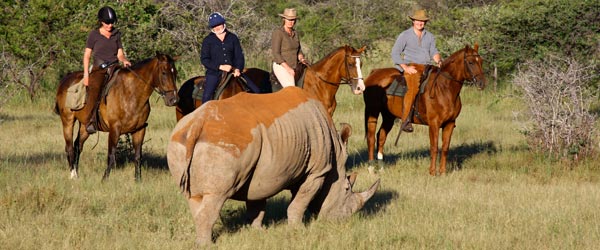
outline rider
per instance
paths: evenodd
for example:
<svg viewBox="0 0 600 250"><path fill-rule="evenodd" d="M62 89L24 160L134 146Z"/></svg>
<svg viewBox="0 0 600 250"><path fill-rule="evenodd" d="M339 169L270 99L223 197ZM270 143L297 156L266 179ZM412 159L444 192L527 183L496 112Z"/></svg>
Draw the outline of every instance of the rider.
<svg viewBox="0 0 600 250"><path fill-rule="evenodd" d="M260 93L259 88L248 78L243 76L240 71L244 69L245 61L243 51L239 40L237 36L226 29L226 20L222 14L215 12L208 16L208 23L211 33L203 39L200 56L201 62L206 69L205 78L204 90L202 98L202 104L211 100L221 78L221 72L232 72L234 77L243 77L251 91L255 93Z"/></svg>
<svg viewBox="0 0 600 250"><path fill-rule="evenodd" d="M426 14L425 10L416 10L413 15L408 17L412 20L412 27L402 32L397 38L391 52L391 56L395 66L402 73L406 80L407 84L407 91L404 97L402 114L401 118L403 122L402 126L402 130L406 132L412 132L413 130L409 114L419 89L420 77L423 72L418 72L415 67L408 64L429 64L432 58L439 68L442 62L441 57L436 47L434 35L425 29L425 25L429 19Z"/></svg>
<svg viewBox="0 0 600 250"><path fill-rule="evenodd" d="M308 64L302 51L298 33L294 27L297 21L297 17L296 10L292 8L286 8L282 14L278 14L282 19L282 26L278 27L272 33L271 46L273 65L272 63L273 72L283 87L295 86L295 70L298 63Z"/></svg>
<svg viewBox="0 0 600 250"><path fill-rule="evenodd" d="M91 134L96 132L96 114L98 107L100 93L105 83L105 74L94 74L90 75L92 67L90 67L90 59L93 53L94 60L93 67L95 71L103 69L100 65L109 65L120 61L124 67L128 67L132 64L126 59L121 40L121 33L113 27L117 20L116 12L111 7L105 6L100 9L97 14L98 22L98 28L92 30L89 34L86 42L86 46L83 58L83 82L87 89L87 101L83 112L87 112L87 121L86 128L87 132Z"/></svg>

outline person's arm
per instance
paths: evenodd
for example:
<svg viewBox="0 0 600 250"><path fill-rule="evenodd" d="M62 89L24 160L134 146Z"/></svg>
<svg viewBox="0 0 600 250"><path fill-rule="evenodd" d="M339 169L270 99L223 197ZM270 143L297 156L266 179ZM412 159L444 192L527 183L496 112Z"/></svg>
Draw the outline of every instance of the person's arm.
<svg viewBox="0 0 600 250"><path fill-rule="evenodd" d="M131 65L130 61L127 59L122 48L119 48L117 53L117 57L120 62L122 63L124 67L130 67Z"/></svg>
<svg viewBox="0 0 600 250"><path fill-rule="evenodd" d="M429 50L435 63L436 63L438 67L441 67L442 59L441 61L441 56L436 46L436 40L434 36L430 33L431 35L431 39L430 48Z"/></svg>
<svg viewBox="0 0 600 250"><path fill-rule="evenodd" d="M405 71L407 68L408 62L404 60L403 54L407 43L401 33L396 39L391 51L391 55L394 65L398 65L401 69Z"/></svg>
<svg viewBox="0 0 600 250"><path fill-rule="evenodd" d="M245 59L243 51L238 37L232 34L231 34L235 39L233 40L234 44L234 54L233 52L234 68L235 68L233 73L234 77L239 77L241 73L239 72L244 69L245 65Z"/></svg>
<svg viewBox="0 0 600 250"><path fill-rule="evenodd" d="M90 48L86 48L84 52L83 61L83 82L85 86L88 86L89 82L89 70L90 60L92 52L92 49Z"/></svg>

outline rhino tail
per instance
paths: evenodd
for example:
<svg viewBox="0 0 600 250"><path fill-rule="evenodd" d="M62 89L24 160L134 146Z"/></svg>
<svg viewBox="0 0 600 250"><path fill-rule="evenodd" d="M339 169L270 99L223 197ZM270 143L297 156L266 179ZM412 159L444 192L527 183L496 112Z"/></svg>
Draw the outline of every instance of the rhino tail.
<svg viewBox="0 0 600 250"><path fill-rule="evenodd" d="M184 133L185 138L181 138L185 143L186 158L185 156L187 166L185 168L180 179L180 183L179 184L181 192L188 198L192 197L191 196L191 176L190 172L192 167L193 154L197 141L201 134L203 128L204 122L204 118L196 119L189 120L189 128L188 133Z"/></svg>
<svg viewBox="0 0 600 250"><path fill-rule="evenodd" d="M180 181L180 186L181 192L186 196L184 197L189 198L191 197L190 184L190 179L191 159L188 161L188 165L183 173L181 178Z"/></svg>

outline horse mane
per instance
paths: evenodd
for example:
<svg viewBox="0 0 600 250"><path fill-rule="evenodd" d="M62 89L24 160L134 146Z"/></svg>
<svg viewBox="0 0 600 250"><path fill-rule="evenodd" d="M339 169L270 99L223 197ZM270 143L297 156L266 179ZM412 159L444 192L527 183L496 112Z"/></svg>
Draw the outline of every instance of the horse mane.
<svg viewBox="0 0 600 250"><path fill-rule="evenodd" d="M155 59L162 60L163 56L169 63L171 63L175 60L170 57L170 56L163 54L157 53L156 56L148 58L145 59L132 65L131 68L132 69L138 69L142 67L146 64L150 62Z"/></svg>
<svg viewBox="0 0 600 250"><path fill-rule="evenodd" d="M345 46L341 46L331 52L327 55L325 56L315 63L313 64L319 64L324 61L325 61L331 57L335 54L339 52L338 51L343 49L345 50L351 47L347 45L343 45Z"/></svg>
<svg viewBox="0 0 600 250"><path fill-rule="evenodd" d="M469 51L474 50L474 49L470 47L471 46L467 44L465 47L455 52L445 59L444 59L442 63L442 67L449 64L455 60L459 55L462 55L462 53L468 53Z"/></svg>

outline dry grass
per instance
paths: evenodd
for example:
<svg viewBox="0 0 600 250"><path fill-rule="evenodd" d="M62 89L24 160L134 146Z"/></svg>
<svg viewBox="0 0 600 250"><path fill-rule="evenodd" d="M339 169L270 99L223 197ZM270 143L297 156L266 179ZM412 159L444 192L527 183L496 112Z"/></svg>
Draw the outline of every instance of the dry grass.
<svg viewBox="0 0 600 250"><path fill-rule="evenodd" d="M399 148L392 145L397 127L387 145L383 171L375 175L368 175L362 113L362 96L352 96L345 85L339 91L335 121L351 123L354 132L349 147L348 168L359 173L355 190L364 190L377 178L382 178L382 184L375 196L362 211L348 220L334 222L309 220L304 227L290 227L286 224L285 211L289 195L285 192L269 200L265 230L255 230L243 224L244 207L242 202L228 201L221 214L222 218L215 228L218 249L595 249L600 242L600 211L596 208L600 202L600 170L595 163L584 163L573 170L528 153L525 140L513 123L512 110L523 107L518 100L500 97L488 91L481 92L468 87L463 89L463 110L453 137L450 154L452 170L446 177L429 177L427 169L429 159L426 127L418 126L413 134L402 134ZM166 167L165 149L170 131L175 123L174 109L165 107L162 102L151 99L152 110L144 148L143 183L134 183L133 164L126 162L113 171L108 183L99 182L106 163L106 133L88 140L81 158L80 179L70 181L58 116L52 113L53 101L51 97L35 104L18 105L16 100L0 112L0 221L0 240L3 249L189 249L193 247L194 227L187 207Z"/></svg>

